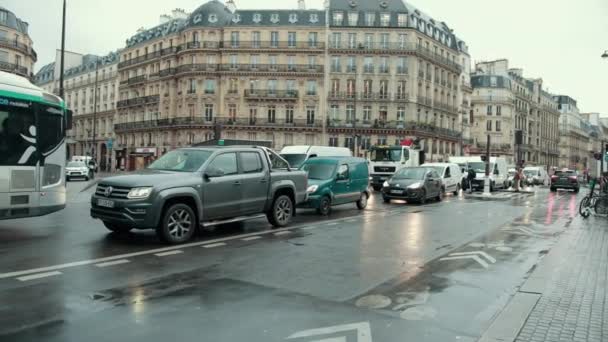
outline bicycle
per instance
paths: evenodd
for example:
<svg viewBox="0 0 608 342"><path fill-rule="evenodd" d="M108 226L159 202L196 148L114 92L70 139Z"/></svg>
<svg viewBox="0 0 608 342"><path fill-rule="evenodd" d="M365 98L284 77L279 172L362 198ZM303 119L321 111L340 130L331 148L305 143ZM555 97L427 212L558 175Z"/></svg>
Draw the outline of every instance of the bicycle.
<svg viewBox="0 0 608 342"><path fill-rule="evenodd" d="M590 216L592 212L592 207L595 214L608 215L608 194L604 193L606 189L605 186L608 179L605 175L602 180L600 180L601 185L600 186L601 189L596 192L595 187L597 183L597 179L593 177L589 183L589 191L587 195L582 199L579 205L579 213L584 219Z"/></svg>

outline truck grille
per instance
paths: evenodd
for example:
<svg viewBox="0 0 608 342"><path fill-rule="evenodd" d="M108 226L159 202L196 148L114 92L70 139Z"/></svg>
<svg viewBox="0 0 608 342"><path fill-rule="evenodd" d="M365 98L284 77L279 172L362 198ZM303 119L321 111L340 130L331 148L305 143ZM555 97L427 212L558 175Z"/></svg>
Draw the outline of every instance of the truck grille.
<svg viewBox="0 0 608 342"><path fill-rule="evenodd" d="M375 166L374 168L374 172L392 173L396 171L396 167L386 166Z"/></svg>
<svg viewBox="0 0 608 342"><path fill-rule="evenodd" d="M128 194L131 189L131 188L124 187L112 186L112 190L109 196L106 196L106 191L108 187L111 187L109 185L99 184L96 189L95 195L103 197L112 198L126 199Z"/></svg>

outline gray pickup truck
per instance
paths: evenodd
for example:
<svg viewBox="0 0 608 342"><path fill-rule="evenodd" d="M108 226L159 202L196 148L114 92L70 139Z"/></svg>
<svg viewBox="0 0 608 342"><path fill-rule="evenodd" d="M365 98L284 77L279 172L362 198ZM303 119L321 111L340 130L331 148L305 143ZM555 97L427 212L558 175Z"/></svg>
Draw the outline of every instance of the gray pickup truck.
<svg viewBox="0 0 608 342"><path fill-rule="evenodd" d="M274 227L288 226L295 211L296 205L306 200L307 176L305 172L290 169L288 163L269 148L236 146L226 147L213 146L176 149L166 154L141 171L131 174L106 178L100 181L91 199L91 216L101 220L108 229L115 232L124 232L134 229L155 229L161 241L173 244L186 242L194 236L198 227L205 227L265 216Z"/></svg>

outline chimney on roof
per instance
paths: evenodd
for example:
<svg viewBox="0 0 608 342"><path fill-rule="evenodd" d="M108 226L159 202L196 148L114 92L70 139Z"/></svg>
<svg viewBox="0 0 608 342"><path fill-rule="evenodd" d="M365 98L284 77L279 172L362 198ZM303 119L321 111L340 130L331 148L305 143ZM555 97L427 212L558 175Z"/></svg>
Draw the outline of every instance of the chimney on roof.
<svg viewBox="0 0 608 342"><path fill-rule="evenodd" d="M226 6L231 13L234 13L236 10L236 5L234 1L235 0L227 0L226 2Z"/></svg>
<svg viewBox="0 0 608 342"><path fill-rule="evenodd" d="M141 33L145 31L145 28L143 27L141 27L137 29L136 33Z"/></svg>
<svg viewBox="0 0 608 342"><path fill-rule="evenodd" d="M186 10L179 8L177 8L172 11L172 15L173 19L187 19L188 15L185 11Z"/></svg>
<svg viewBox="0 0 608 342"><path fill-rule="evenodd" d="M298 0L298 9L301 10L305 10L306 8L305 1L303 0Z"/></svg>

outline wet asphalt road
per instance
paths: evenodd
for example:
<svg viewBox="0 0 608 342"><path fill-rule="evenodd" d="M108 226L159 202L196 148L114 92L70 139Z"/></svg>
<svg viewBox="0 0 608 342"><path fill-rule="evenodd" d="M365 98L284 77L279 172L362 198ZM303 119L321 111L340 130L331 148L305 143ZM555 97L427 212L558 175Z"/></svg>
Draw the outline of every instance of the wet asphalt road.
<svg viewBox="0 0 608 342"><path fill-rule="evenodd" d="M551 193L542 188L532 195L518 195L507 201L484 201L449 195L443 202L418 206L399 203L384 204L378 196L374 196L367 209L359 212L353 204L336 208L329 218L321 218L312 211L300 211L290 229L271 230L264 220L202 232L195 242L182 246L168 247L159 243L152 231L138 231L125 235L109 234L100 222L89 218L88 200L93 189L81 191L87 183L69 183L69 205L64 211L42 218L0 222L0 340L15 341L286 341L476 341L543 255L550 249L559 234L573 224L584 224L576 215L578 200L575 194L567 192ZM357 327L365 332L357 339Z"/></svg>

